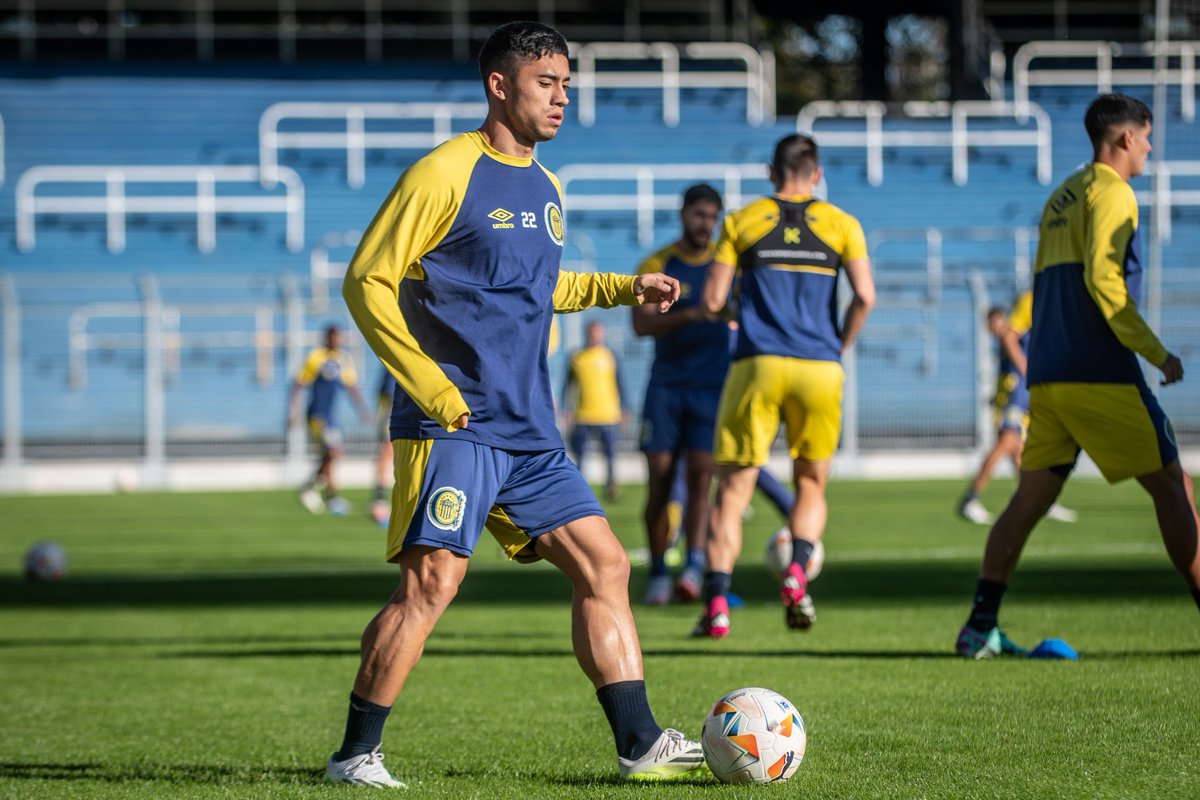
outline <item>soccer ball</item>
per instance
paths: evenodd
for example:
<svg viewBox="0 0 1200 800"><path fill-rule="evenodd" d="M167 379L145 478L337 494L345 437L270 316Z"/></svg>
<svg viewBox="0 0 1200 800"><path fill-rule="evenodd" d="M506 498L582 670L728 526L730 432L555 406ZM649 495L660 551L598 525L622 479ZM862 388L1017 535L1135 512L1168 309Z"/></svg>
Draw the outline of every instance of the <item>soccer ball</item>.
<svg viewBox="0 0 1200 800"><path fill-rule="evenodd" d="M60 546L52 542L41 542L32 546L25 555L24 562L24 570L27 580L50 581L59 580L67 574L67 561L66 554Z"/></svg>
<svg viewBox="0 0 1200 800"><path fill-rule="evenodd" d="M765 550L764 558L768 571L777 580L781 579L784 572L791 563L792 559L792 540L790 531L785 525L769 537ZM822 570L825 554L823 542L819 539L815 545L805 570L807 581L811 582L817 578Z"/></svg>
<svg viewBox="0 0 1200 800"><path fill-rule="evenodd" d="M768 783L786 781L802 762L806 747L806 731L800 714L788 700L773 691L761 688L744 688L729 693L718 700L703 723L701 742L708 767L717 778L726 783Z"/></svg>

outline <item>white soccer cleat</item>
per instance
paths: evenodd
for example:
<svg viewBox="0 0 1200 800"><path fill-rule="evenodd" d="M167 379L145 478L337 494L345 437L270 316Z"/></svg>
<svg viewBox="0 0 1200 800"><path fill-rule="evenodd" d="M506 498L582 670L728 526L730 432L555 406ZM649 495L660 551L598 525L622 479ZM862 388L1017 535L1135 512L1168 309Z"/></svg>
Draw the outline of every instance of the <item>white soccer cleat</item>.
<svg viewBox="0 0 1200 800"><path fill-rule="evenodd" d="M1061 522L1070 523L1076 522L1078 518L1078 513L1055 502L1047 511L1046 516L1049 519Z"/></svg>
<svg viewBox="0 0 1200 800"><path fill-rule="evenodd" d="M650 577L643 598L643 604L653 606L666 606L672 601L673 591L671 579L668 575Z"/></svg>
<svg viewBox="0 0 1200 800"><path fill-rule="evenodd" d="M334 783L344 783L369 786L380 788L407 788L405 784L394 779L382 765L384 755L375 748L370 752L351 757L341 761L335 761L332 754L326 765L326 779Z"/></svg>
<svg viewBox="0 0 1200 800"><path fill-rule="evenodd" d="M325 503L319 490L315 487L309 487L301 490L298 497L302 506L311 513L316 514L322 514L325 510Z"/></svg>
<svg viewBox="0 0 1200 800"><path fill-rule="evenodd" d="M983 525L989 525L994 521L994 517L986 508L978 498L972 498L958 505L958 514L963 518L973 523Z"/></svg>
<svg viewBox="0 0 1200 800"><path fill-rule="evenodd" d="M689 740L681 733L673 729L665 729L657 740L641 758L634 760L618 757L618 764L621 777L629 780L650 781L679 779L704 774L707 770L701 743Z"/></svg>

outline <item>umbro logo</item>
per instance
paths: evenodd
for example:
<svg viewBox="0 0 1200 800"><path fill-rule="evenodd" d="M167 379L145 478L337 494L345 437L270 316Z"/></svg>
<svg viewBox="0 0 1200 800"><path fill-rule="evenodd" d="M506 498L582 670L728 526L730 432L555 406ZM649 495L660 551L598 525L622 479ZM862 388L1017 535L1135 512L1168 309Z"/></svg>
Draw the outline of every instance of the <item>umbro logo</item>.
<svg viewBox="0 0 1200 800"><path fill-rule="evenodd" d="M503 208L497 208L487 215L490 218L497 221L492 226L493 229L511 229L516 226L510 221L515 215L515 214Z"/></svg>

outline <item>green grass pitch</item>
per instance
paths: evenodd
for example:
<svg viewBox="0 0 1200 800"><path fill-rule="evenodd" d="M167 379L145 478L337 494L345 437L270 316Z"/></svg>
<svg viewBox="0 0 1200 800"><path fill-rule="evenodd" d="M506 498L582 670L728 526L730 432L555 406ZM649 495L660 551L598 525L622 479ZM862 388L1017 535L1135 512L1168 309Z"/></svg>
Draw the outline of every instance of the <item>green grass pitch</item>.
<svg viewBox="0 0 1200 800"><path fill-rule="evenodd" d="M778 797L829 798L1200 798L1200 616L1160 547L1150 503L1135 485L1070 484L1064 501L1081 512L1077 525L1045 523L1035 532L1002 611L1006 629L1020 643L1061 635L1084 655L1077 664L1012 660L969 664L950 655L955 634L964 619L986 530L953 517L959 482L836 482L831 486L826 571L812 586L819 622L807 633L787 632L761 561L763 543L780 519L764 505L756 504L734 588L747 602L733 613L733 635L715 644L687 639L698 607L636 608L650 698L659 721L695 736L711 702L733 688L760 684L786 695L801 709L809 734L808 754L792 781L776 787L731 787L710 780L670 786L624 785L616 780L612 744L601 710L570 652L568 583L549 567L508 564L485 537L458 598L436 629L385 730L386 764L410 786L406 796L426 798L613 798ZM393 588L394 569L381 562L384 535L363 516L364 494L351 494L357 513L343 519L308 516L288 492L77 497L0 497L0 798L344 798L365 791L322 784L323 761L339 742L361 629ZM59 541L71 557L71 575L58 585L29 585L18 575L22 551L41 538ZM640 489L630 487L610 509L612 524L628 548L640 546ZM984 500L1000 508L1012 484L997 483ZM636 568L631 591L639 597L646 573Z"/></svg>

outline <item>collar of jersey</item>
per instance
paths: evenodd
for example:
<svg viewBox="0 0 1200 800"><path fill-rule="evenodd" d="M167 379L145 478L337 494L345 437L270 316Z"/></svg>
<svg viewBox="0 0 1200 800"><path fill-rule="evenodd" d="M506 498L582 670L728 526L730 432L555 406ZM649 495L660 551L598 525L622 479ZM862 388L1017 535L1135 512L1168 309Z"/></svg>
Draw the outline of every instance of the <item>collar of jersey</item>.
<svg viewBox="0 0 1200 800"><path fill-rule="evenodd" d="M812 194L796 195L786 195L776 194L776 198L784 201L797 203L812 199L813 195Z"/></svg>
<svg viewBox="0 0 1200 800"><path fill-rule="evenodd" d="M1108 173L1110 177L1118 179L1116 180L1121 180L1120 175L1110 165L1097 161L1093 161L1092 166L1098 171L1103 171Z"/></svg>
<svg viewBox="0 0 1200 800"><path fill-rule="evenodd" d="M518 157L505 154L497 150L488 143L480 132L478 130L468 132L468 136L472 138L483 153L494 160L504 164L516 167L529 167L533 162L532 157L526 158Z"/></svg>
<svg viewBox="0 0 1200 800"><path fill-rule="evenodd" d="M704 266L712 262L715 254L715 246L710 242L706 252L698 256L686 256L674 242L671 246L671 251L675 258L685 265L692 266Z"/></svg>

